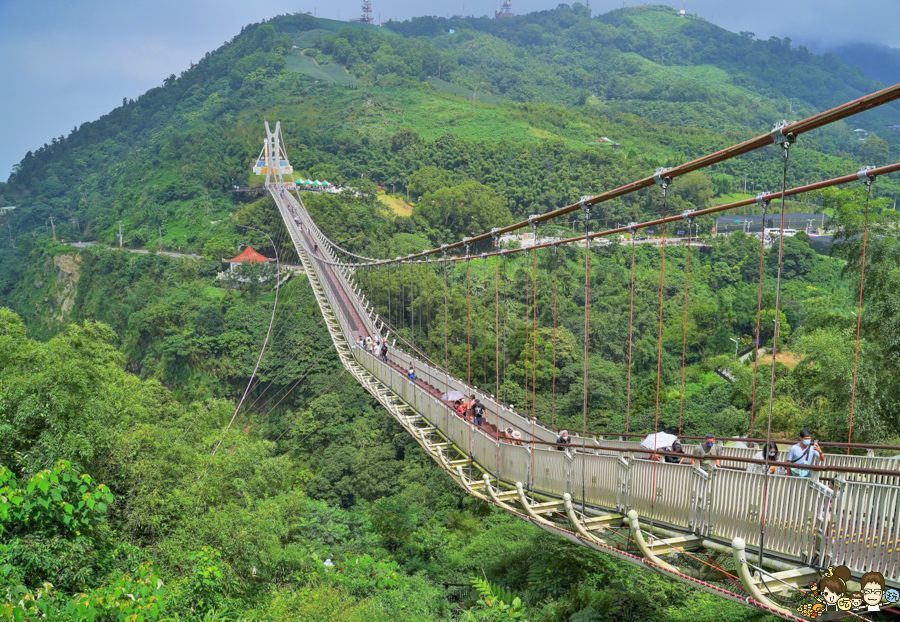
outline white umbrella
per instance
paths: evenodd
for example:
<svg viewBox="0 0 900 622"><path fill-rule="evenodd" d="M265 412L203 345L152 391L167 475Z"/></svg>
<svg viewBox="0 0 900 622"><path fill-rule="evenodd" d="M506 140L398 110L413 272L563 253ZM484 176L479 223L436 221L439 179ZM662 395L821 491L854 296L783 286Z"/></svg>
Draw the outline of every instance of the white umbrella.
<svg viewBox="0 0 900 622"><path fill-rule="evenodd" d="M446 401L454 401L462 399L466 396L457 390L451 390L441 396L441 400Z"/></svg>
<svg viewBox="0 0 900 622"><path fill-rule="evenodd" d="M672 434L661 432L663 433L652 434L648 435L641 443L642 447L653 450L671 446L674 442L678 440L677 436Z"/></svg>

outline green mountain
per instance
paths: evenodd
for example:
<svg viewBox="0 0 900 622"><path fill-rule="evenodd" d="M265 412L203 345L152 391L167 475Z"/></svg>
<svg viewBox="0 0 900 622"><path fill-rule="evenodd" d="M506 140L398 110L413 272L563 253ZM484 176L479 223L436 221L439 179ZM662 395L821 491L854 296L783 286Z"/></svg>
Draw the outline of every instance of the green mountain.
<svg viewBox="0 0 900 622"><path fill-rule="evenodd" d="M900 50L886 45L868 42L854 42L838 45L830 51L849 67L859 67L869 76L887 85L896 83L900 78Z"/></svg>
<svg viewBox="0 0 900 622"><path fill-rule="evenodd" d="M180 76L169 76L163 85L27 155L0 190L0 198L21 208L12 221L15 236L43 225L50 215L60 222L60 237L77 238L69 219L77 216L81 235L112 243L122 219L126 244L143 247L165 225L164 244L200 250L210 234L202 222L219 219L233 209L229 186L248 181L248 165L259 150L262 119L282 119L295 168L307 175L320 175L339 183L361 177L407 190L413 172L430 164L459 177L475 178L505 195L515 216L547 210L587 193L596 192L659 165L671 165L769 129L775 120L803 117L878 88L878 84L829 56L819 57L779 40L755 41L750 33L733 34L697 18L682 18L662 7L619 10L591 20L583 6L576 5L507 20L419 18L383 29L315 19L307 15L285 16L249 28ZM858 141L846 123L805 136L795 162L797 179L846 173L858 163L886 162L890 147L879 140ZM731 191L738 176L757 188L775 188L778 174L770 154L759 154L717 168L722 191ZM900 118L895 107L886 107L855 120L894 145L896 137L884 128ZM604 135L622 146L616 155L599 139ZM552 163L531 168L527 162L548 159ZM460 150L471 150L473 157L457 158Z"/></svg>
<svg viewBox="0 0 900 622"><path fill-rule="evenodd" d="M139 613L152 620L499 620L470 587L475 575L521 596L529 620L750 620L756 613L557 540L457 491L390 417L339 369L309 285L299 274L278 291L227 276L222 261L248 245L289 265L297 259L269 197L231 191L260 181L250 169L262 145L264 121L280 120L295 174L352 188L336 195L306 193L304 201L325 233L359 253L382 257L404 255L571 202L769 130L774 120L801 118L879 88L861 72L779 40L759 41L660 6L619 10L592 19L580 4L503 20L419 18L382 27L289 15L252 25L189 70L25 157L0 190L0 201L20 208L3 216L10 240L0 240L0 305L0 394L0 509L0 586L14 608L24 594L36 592L46 618L86 621ZM814 253L805 234L786 240L779 313L775 312L777 259L751 236L709 237L715 221L698 219L704 249L668 248L663 282L660 250L642 244L635 253L633 317L631 310L631 249L616 242L591 251L591 330L585 335L585 253L580 247L504 259L501 281L488 261L442 273L429 267L364 273L360 283L399 332L458 373L485 387L498 382L503 399L554 415L556 425L582 424L584 341L590 348L588 429L615 430L649 431L655 423L688 434L745 434L769 412L753 389L753 366L733 361L733 337L747 347L760 317L765 345L779 320L784 359L759 362L760 378L773 378L772 430L786 436L807 425L821 439L845 440L850 401L855 399L854 440L891 443L897 436L900 356L894 294L899 286L895 180L882 178L873 189L857 391L851 394L859 289L862 187L824 192L789 204L787 210L828 210L838 230L837 258ZM788 185L855 172L861 164L890 162L898 109L889 106L801 137L791 154ZM781 187L781 159L774 147L676 180L664 209L675 214ZM592 228L653 217L665 206L652 188L594 210ZM570 232L574 221L543 227L541 234ZM497 316L502 317L503 355L496 363ZM97 247L79 251L61 242L96 240ZM156 255L157 247L203 258ZM852 132L861 124L872 132L864 142ZM662 351L657 409L657 347ZM733 384L714 373L728 366ZM45 226L52 215L57 242Z"/></svg>

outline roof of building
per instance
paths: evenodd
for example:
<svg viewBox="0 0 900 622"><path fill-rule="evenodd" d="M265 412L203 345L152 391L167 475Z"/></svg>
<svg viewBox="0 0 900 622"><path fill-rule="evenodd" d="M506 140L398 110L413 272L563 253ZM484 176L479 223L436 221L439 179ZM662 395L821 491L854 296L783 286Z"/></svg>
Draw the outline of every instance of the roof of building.
<svg viewBox="0 0 900 622"><path fill-rule="evenodd" d="M248 246L237 256L231 259L225 260L228 263L238 263L249 262L251 263L272 261L272 259L266 258L251 247Z"/></svg>

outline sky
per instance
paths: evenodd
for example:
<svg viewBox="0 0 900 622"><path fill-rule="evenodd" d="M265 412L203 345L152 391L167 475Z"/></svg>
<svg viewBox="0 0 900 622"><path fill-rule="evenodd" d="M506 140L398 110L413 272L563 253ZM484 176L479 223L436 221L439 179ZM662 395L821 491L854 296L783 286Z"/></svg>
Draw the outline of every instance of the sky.
<svg viewBox="0 0 900 622"><path fill-rule="evenodd" d="M4 87L0 101L0 179L4 179L25 154L120 105L124 97L135 98L171 74L179 74L208 51L216 49L240 31L241 27L279 14L309 11L321 17L346 19L360 15L360 0L295 0L94 0L87 2L64 0L0 0L0 82ZM761 38L790 37L795 44L820 49L854 40L881 43L900 48L900 3L895 0L869 0L862 12L856 3L840 0L675 0L675 5L734 32L749 30ZM489 15L503 0L434 0L425 6L420 0L371 0L375 19L405 19L420 15ZM511 0L514 14L554 8L559 0ZM635 0L592 0L593 14L646 3ZM652 4L670 4L660 0Z"/></svg>

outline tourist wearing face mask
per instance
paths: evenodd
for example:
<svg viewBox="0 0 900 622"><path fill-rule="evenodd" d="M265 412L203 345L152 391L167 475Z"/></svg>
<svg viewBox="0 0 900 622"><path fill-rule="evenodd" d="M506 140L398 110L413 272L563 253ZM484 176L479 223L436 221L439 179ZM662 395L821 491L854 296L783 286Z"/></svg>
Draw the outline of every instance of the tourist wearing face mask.
<svg viewBox="0 0 900 622"><path fill-rule="evenodd" d="M790 448L786 461L799 465L808 465L812 464L814 460L824 460L824 455L817 442L814 443L808 430L802 429L799 434L800 438L800 442ZM791 475L799 477L809 477L812 472L808 469L804 469L790 468Z"/></svg>
<svg viewBox="0 0 900 622"><path fill-rule="evenodd" d="M769 461L778 461L778 449L775 441L769 441L767 445L767 451L764 453L762 449L752 456L753 459L762 461L766 460L767 455ZM763 473L765 470L765 465L761 464L750 464L747 470L752 473ZM785 475L787 470L783 467L769 466L769 473L776 475Z"/></svg>
<svg viewBox="0 0 900 622"><path fill-rule="evenodd" d="M711 468L711 461L707 458L711 456L720 456L720 447L715 442L715 435L711 433L706 433L705 442L698 447L695 452L695 455L704 457L705 458L700 460L700 465L703 469L708 470ZM720 467L720 461L715 459L715 466ZM692 459L691 463L693 466L694 462Z"/></svg>

